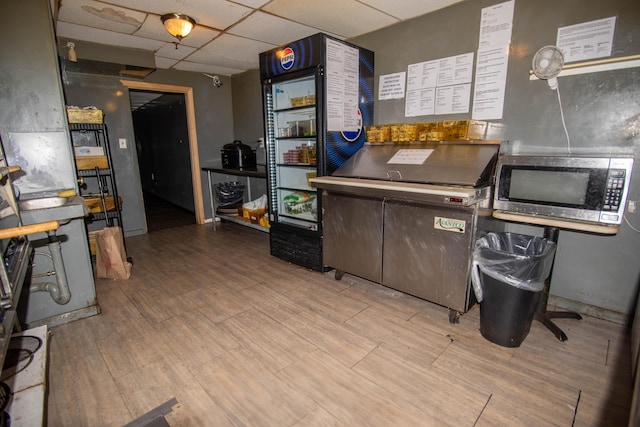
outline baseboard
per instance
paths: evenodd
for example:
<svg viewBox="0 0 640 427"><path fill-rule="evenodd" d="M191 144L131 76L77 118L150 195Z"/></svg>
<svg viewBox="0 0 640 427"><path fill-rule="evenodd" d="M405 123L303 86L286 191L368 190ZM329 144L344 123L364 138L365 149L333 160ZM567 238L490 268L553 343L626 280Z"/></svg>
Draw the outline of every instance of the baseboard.
<svg viewBox="0 0 640 427"><path fill-rule="evenodd" d="M630 325L631 320L629 315L600 307L595 306L564 298L552 295L549 295L548 303L561 309L575 312L589 316L613 322L614 323L625 325Z"/></svg>
<svg viewBox="0 0 640 427"><path fill-rule="evenodd" d="M81 319L99 314L101 311L99 305L97 304L92 306L57 315L31 322L26 325L20 325L24 328L30 329L39 326L46 325L51 328L52 327L61 325L72 321Z"/></svg>

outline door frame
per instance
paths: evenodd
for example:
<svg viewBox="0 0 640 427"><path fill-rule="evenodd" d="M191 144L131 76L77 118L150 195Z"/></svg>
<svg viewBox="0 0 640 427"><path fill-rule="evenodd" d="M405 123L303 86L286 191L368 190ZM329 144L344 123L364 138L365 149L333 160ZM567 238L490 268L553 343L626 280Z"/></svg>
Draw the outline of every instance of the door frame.
<svg viewBox="0 0 640 427"><path fill-rule="evenodd" d="M205 224L202 187L196 128L194 100L192 87L170 85L164 84L125 80L119 80L123 85L129 89L135 89L159 92L163 92L180 93L184 94L187 120L187 125L189 144L194 202L196 221L197 224Z"/></svg>

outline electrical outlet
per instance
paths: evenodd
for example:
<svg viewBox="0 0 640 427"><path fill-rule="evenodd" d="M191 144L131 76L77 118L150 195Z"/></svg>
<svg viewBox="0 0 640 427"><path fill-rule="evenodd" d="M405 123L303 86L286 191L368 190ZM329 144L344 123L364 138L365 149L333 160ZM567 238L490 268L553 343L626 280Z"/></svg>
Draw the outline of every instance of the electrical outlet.
<svg viewBox="0 0 640 427"><path fill-rule="evenodd" d="M127 147L127 143L126 138L119 138L119 148L122 149L126 149Z"/></svg>
<svg viewBox="0 0 640 427"><path fill-rule="evenodd" d="M629 201L628 204L628 212L631 213L635 213L636 211L636 201Z"/></svg>

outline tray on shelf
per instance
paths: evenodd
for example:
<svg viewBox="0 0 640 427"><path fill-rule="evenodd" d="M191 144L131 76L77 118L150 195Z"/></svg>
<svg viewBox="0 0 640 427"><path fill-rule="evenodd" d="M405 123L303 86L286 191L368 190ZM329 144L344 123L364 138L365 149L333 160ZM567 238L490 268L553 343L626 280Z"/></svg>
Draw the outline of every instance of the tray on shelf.
<svg viewBox="0 0 640 427"><path fill-rule="evenodd" d="M76 156L75 159L76 166L78 170L92 170L97 167L100 169L108 169L109 165L108 160L106 155L101 155L97 156Z"/></svg>
<svg viewBox="0 0 640 427"><path fill-rule="evenodd" d="M101 197L98 195L94 195L92 196L83 196L89 208L91 213L98 213L103 212L103 207ZM115 201L114 197L110 195L105 195L105 202L107 211L115 210ZM121 211L122 207L122 198L118 196L118 205Z"/></svg>

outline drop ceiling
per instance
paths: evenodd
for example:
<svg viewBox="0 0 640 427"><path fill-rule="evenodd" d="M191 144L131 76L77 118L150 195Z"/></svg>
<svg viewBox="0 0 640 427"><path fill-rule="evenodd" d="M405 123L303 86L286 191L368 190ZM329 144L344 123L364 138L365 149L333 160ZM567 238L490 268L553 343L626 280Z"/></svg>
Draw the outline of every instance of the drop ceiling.
<svg viewBox="0 0 640 427"><path fill-rule="evenodd" d="M58 37L70 41L82 41L111 46L140 49L154 52L156 68L230 75L258 68L259 53L322 31L340 39L350 39L442 8L462 0L208 0L51 0L54 7L56 33ZM163 27L160 16L172 12L184 13L195 19L197 24L192 33L176 46L176 41Z"/></svg>

